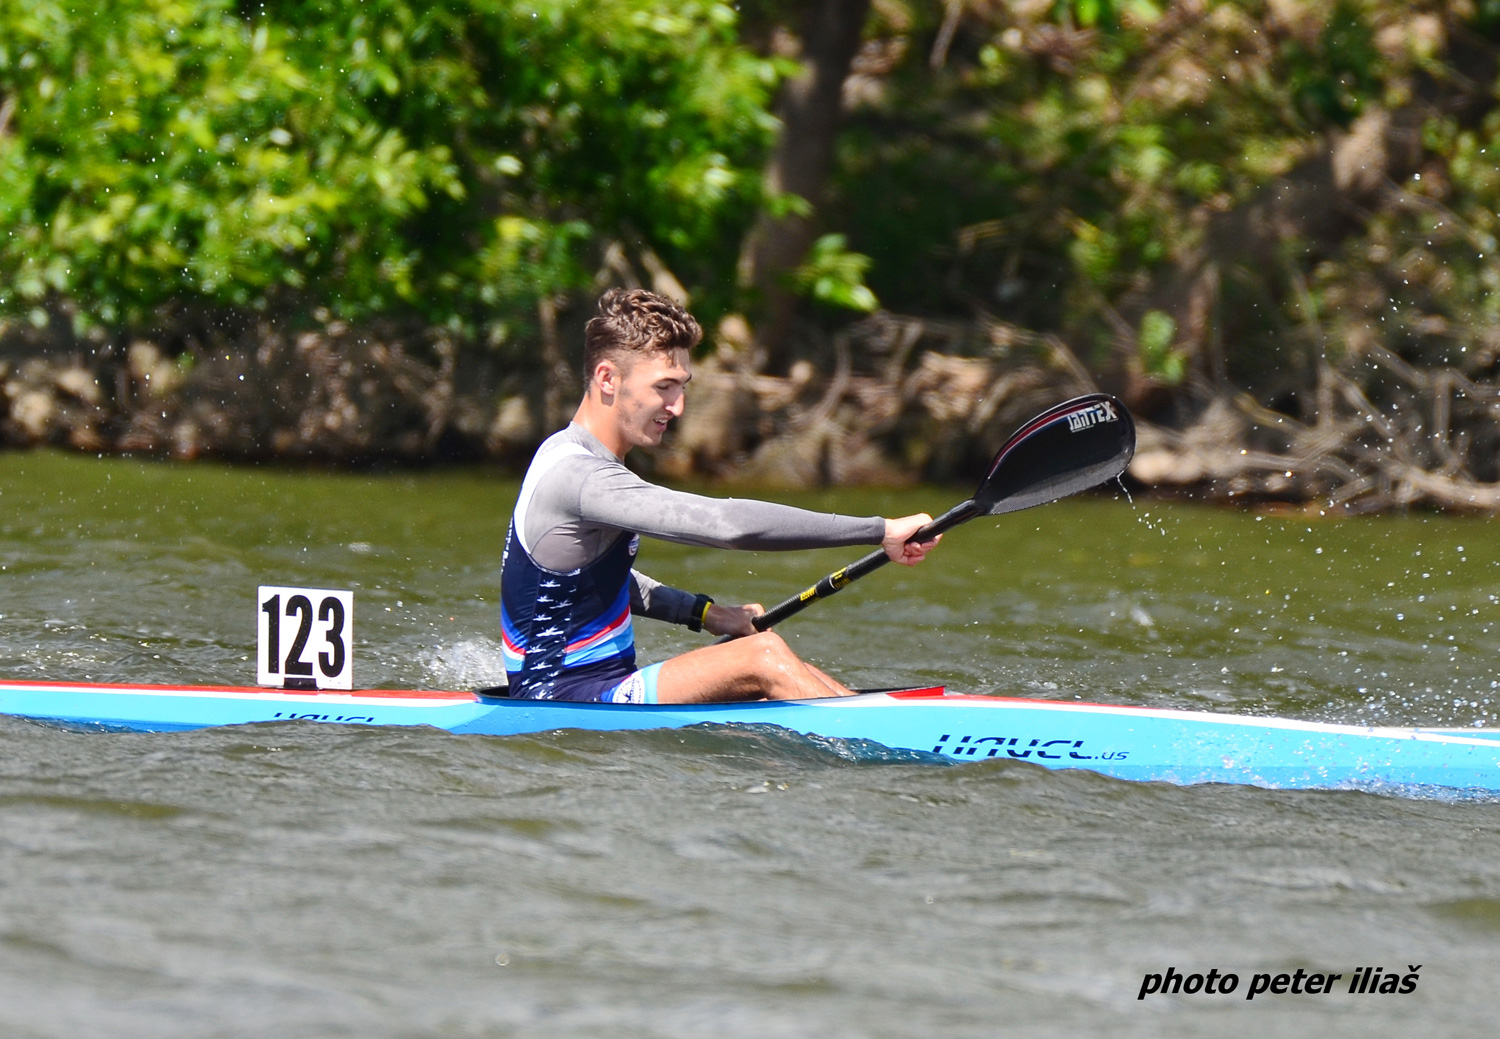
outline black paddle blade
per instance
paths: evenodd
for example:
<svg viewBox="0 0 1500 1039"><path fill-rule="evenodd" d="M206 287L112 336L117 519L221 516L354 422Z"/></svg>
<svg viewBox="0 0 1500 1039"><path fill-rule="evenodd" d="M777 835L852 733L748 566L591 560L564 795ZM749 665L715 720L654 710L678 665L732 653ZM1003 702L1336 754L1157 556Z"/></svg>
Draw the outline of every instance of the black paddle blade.
<svg viewBox="0 0 1500 1039"><path fill-rule="evenodd" d="M1058 500L1122 475L1135 450L1135 430L1132 418L1118 398L1097 392L1066 401L1033 418L1005 443L973 498L980 514L999 515Z"/></svg>

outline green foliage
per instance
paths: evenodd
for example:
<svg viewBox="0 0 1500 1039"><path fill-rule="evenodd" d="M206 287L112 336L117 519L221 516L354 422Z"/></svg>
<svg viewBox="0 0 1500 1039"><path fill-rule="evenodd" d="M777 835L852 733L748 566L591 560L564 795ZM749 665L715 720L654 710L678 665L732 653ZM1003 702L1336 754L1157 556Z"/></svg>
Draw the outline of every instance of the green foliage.
<svg viewBox="0 0 1500 1039"><path fill-rule="evenodd" d="M1319 325L1341 354L1362 355L1384 348L1423 369L1449 365L1473 377L1493 375L1499 355L1494 329L1500 321L1500 135L1500 111L1491 111L1468 127L1449 116L1435 115L1423 126L1428 164L1394 188L1389 203L1371 214L1361 234L1353 236L1311 270L1309 292L1319 304Z"/></svg>
<svg viewBox="0 0 1500 1039"><path fill-rule="evenodd" d="M608 241L639 243L656 251L693 292L725 300L732 288L735 244L760 200L759 171L774 124L765 110L776 81L773 66L737 45L733 9L712 2L517 0L274 0L237 6L229 0L122 0L103 7L39 0L0 5L0 100L16 99L0 156L0 312L24 312L44 300L69 300L87 321L134 322L167 301L299 309L322 305L346 317L404 310L473 329L496 315L586 283Z"/></svg>
<svg viewBox="0 0 1500 1039"><path fill-rule="evenodd" d="M1400 256L1399 240L1425 241L1417 214L1382 210L1360 229L1354 215L1365 203L1344 202L1330 187L1317 205L1349 216L1350 252L1324 268L1340 242L1286 241L1275 263L1235 252L1251 243L1222 229L1269 197L1276 184L1320 162L1362 115L1410 105L1420 95L1450 98L1432 105L1492 110L1496 47L1477 37L1493 14L1456 15L1436 1L1344 0L1331 4L1225 0L1169 4L1060 0L1052 5L990 5L970 9L936 74L928 62L942 12L910 7L911 22L884 30L907 56L887 77L884 92L857 112L840 151L837 210L852 247L874 258L868 282L888 307L915 312L991 314L1028 327L1059 331L1103 354L1120 342L1120 319L1149 333L1165 317L1183 328L1184 286L1211 268L1221 290L1222 337L1239 372L1276 371L1280 350L1312 345L1286 334L1289 326L1306 335L1297 283L1348 300L1349 255L1369 255L1373 236L1391 240L1382 255ZM1488 128L1477 130L1468 116L1428 122L1428 153L1449 169L1433 192L1456 190L1464 220L1446 223L1452 243L1462 222L1473 258L1500 209ZM1196 330L1142 361L1163 381L1179 382L1204 341ZM1444 299L1466 313L1490 305L1477 277L1445 282ZM1468 33L1462 73L1445 64L1446 41Z"/></svg>
<svg viewBox="0 0 1500 1039"><path fill-rule="evenodd" d="M789 61L758 54L742 41L801 24L808 0L759 0L745 9L706 0L123 0L104 6L33 0L0 4L0 317L47 323L49 308L66 301L84 324L132 325L169 306L256 307L295 317L322 307L345 318L404 313L496 343L514 335L544 297L590 291L612 245L664 261L707 321L736 302L736 260L756 214L812 216L824 233L788 280L807 299L839 310L982 315L1065 335L1093 360L1135 365L1165 384L1187 384L1213 337L1232 379L1274 381L1317 358L1384 348L1418 363L1500 364L1490 329L1500 317L1500 110L1496 110L1500 0L1457 5L1431 0L1071 0L1018 4L875 3L837 157L832 201L765 195L760 174L777 127L768 106ZM1333 183L1328 155L1388 113L1402 121L1389 138L1411 144L1398 180L1352 199ZM1327 220L1277 223L1272 250L1250 241L1287 185Z"/></svg>
<svg viewBox="0 0 1500 1039"><path fill-rule="evenodd" d="M1137 337L1139 357L1144 372L1171 386L1180 385L1186 374L1186 359L1181 352L1172 349L1177 329L1176 321L1163 311L1150 309L1142 316Z"/></svg>
<svg viewBox="0 0 1500 1039"><path fill-rule="evenodd" d="M846 237L840 234L829 234L821 237L811 246L804 264L791 273L792 284L799 293L826 305L861 312L872 312L880 305L874 294L864 283L864 275L871 263L870 257L848 251Z"/></svg>

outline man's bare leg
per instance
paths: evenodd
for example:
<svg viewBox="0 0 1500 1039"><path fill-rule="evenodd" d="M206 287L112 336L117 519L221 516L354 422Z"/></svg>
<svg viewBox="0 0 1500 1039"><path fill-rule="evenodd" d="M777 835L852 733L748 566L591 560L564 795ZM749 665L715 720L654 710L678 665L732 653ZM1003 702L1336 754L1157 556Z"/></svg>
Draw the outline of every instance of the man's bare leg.
<svg viewBox="0 0 1500 1039"><path fill-rule="evenodd" d="M656 686L658 703L697 703L773 699L804 699L851 695L853 691L797 657L781 638L773 632L766 632L692 651L664 662L658 674Z"/></svg>

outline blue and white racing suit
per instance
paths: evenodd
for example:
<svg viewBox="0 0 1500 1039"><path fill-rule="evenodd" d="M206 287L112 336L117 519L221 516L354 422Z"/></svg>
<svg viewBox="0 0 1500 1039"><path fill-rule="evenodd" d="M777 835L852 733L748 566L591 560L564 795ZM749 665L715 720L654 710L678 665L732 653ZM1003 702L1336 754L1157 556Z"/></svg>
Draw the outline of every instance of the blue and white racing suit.
<svg viewBox="0 0 1500 1039"><path fill-rule="evenodd" d="M761 501L710 498L658 487L638 477L584 428L574 423L542 443L525 476L507 536L503 558L501 616L507 673L512 697L617 702L654 702L657 665L637 670L632 614L688 625L696 595L660 584L632 568L641 535L689 545L757 550L783 550L880 544L885 520L818 513Z"/></svg>

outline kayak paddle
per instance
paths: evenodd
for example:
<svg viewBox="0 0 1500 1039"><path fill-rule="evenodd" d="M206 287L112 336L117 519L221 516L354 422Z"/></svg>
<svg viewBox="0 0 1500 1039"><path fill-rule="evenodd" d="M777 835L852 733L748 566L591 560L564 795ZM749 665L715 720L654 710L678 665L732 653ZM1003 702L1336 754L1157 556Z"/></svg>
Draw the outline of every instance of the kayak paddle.
<svg viewBox="0 0 1500 1039"><path fill-rule="evenodd" d="M916 532L908 542L926 541L978 516L1005 514L1054 501L1121 476L1136 449L1133 420L1121 402L1108 394L1096 393L1074 398L1050 408L1023 425L1003 444L972 498L957 505ZM754 627L761 632L885 565L890 559L881 548L824 577L815 584L753 619Z"/></svg>

